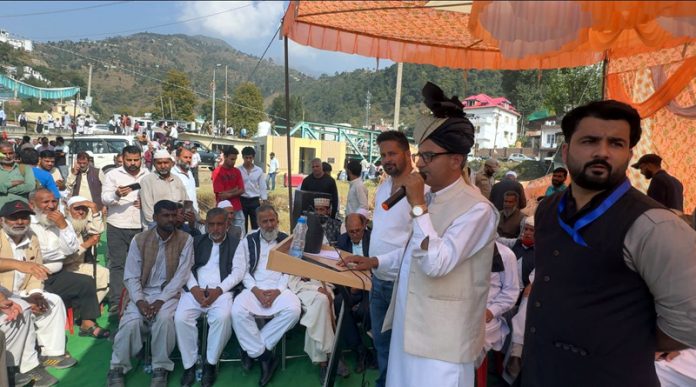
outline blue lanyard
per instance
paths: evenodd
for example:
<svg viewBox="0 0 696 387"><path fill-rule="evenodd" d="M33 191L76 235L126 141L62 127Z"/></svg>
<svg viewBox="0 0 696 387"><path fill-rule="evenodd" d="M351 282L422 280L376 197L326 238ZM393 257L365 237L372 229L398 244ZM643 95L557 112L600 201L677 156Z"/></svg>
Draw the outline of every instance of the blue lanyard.
<svg viewBox="0 0 696 387"><path fill-rule="evenodd" d="M564 194L558 206L558 220L561 227L564 231L570 235L575 242L584 247L589 247L578 231L594 221L601 216L618 201L622 196L628 192L631 187L629 180L625 179L623 183L618 186L599 206L579 219L572 227L563 221L561 215L565 209L569 194L568 189Z"/></svg>

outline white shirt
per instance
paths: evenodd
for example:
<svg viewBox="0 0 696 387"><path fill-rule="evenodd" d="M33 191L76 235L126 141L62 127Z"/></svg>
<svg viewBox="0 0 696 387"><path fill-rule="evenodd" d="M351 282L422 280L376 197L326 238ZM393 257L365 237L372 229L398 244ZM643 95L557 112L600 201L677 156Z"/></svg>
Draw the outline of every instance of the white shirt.
<svg viewBox="0 0 696 387"><path fill-rule="evenodd" d="M392 183L392 178L388 176L377 189L375 196L375 206L373 220L374 227L372 231L369 255L378 258L379 266L373 270L373 275L377 278L384 281L394 281L397 277L403 254L412 230L412 219L410 215L410 206L405 198L400 201L387 211L382 208L381 204L391 195Z"/></svg>
<svg viewBox="0 0 696 387"><path fill-rule="evenodd" d="M269 169L268 173L275 173L278 171L279 167L279 163L277 159L275 158L274 158L270 160Z"/></svg>
<svg viewBox="0 0 696 387"><path fill-rule="evenodd" d="M220 243L213 242L210 258L205 265L197 269L198 281L192 273L187 282L187 287L191 289L196 286L198 286L203 289L207 287L211 289L218 287L224 292L229 291L243 279L246 271L246 262L241 259L236 259L237 255L234 256L233 263L232 272L221 281L220 276L219 259Z"/></svg>
<svg viewBox="0 0 696 387"><path fill-rule="evenodd" d="M256 266L256 270L253 274L248 272L252 269L249 263L249 255L248 238L243 238L240 242L235 252L234 262L240 260L246 263L246 268L243 281L244 287L250 290L256 287L263 290L276 289L282 291L286 289L290 277L286 274L266 269L268 261L268 256L270 249L274 247L277 243L276 241L267 242L262 238L260 238L260 255L258 264Z"/></svg>
<svg viewBox="0 0 696 387"><path fill-rule="evenodd" d="M31 215L31 229L36 235L39 241L44 265L53 273L57 273L62 269L65 258L70 255L78 251L80 243L72 225L68 222L67 227L61 230L56 226L47 227L39 223L36 216Z"/></svg>
<svg viewBox="0 0 696 387"><path fill-rule="evenodd" d="M196 151L197 152L192 152L192 155L191 168L197 168L201 161L201 157L199 153Z"/></svg>
<svg viewBox="0 0 696 387"><path fill-rule="evenodd" d="M362 256L363 254L363 250L362 239L360 242L356 244L351 241L352 247L352 253L355 255Z"/></svg>
<svg viewBox="0 0 696 387"><path fill-rule="evenodd" d="M514 253L506 246L499 242L496 243L504 265L504 272L491 272L490 288L487 301L487 310L488 308L496 319L514 306L520 293L520 288L519 277L517 271L517 260Z"/></svg>
<svg viewBox="0 0 696 387"><path fill-rule="evenodd" d="M260 167L254 165L250 172L242 165L236 168L238 168L243 178L245 191L242 197L251 198L260 197L261 200L267 200L267 190L264 173Z"/></svg>
<svg viewBox="0 0 696 387"><path fill-rule="evenodd" d="M178 139L178 131L176 126L173 126L171 129L169 136L170 137L174 139Z"/></svg>
<svg viewBox="0 0 696 387"><path fill-rule="evenodd" d="M366 187L365 187L361 178L358 177L348 183L350 184L345 211L346 215L357 212L358 209L368 210L368 192ZM381 206L381 203L378 204Z"/></svg>
<svg viewBox="0 0 696 387"><path fill-rule="evenodd" d="M14 259L21 261L26 261L25 252L26 248L30 246L30 239L25 236L19 244L15 244L14 240L11 237L7 236L10 246L12 250ZM26 276L26 274L19 271L20 270L14 270L14 282L12 292L17 293L19 292L19 288L23 282Z"/></svg>
<svg viewBox="0 0 696 387"><path fill-rule="evenodd" d="M199 209L197 198L196 186L195 181L193 174L190 169L186 172L182 171L178 165L175 165L171 170L171 174L179 178L182 182L186 190L187 195L193 203L193 208L198 215Z"/></svg>
<svg viewBox="0 0 696 387"><path fill-rule="evenodd" d="M106 174L104 183L102 186L102 201L104 205L108 207L107 224L124 229L141 229L142 227L140 216L140 210L133 205L138 198L139 191L133 191L123 197L119 197L115 194L119 186L126 186L136 183L140 183L144 176L150 173L146 168L142 167L136 176L131 175L123 167L119 167L110 171Z"/></svg>

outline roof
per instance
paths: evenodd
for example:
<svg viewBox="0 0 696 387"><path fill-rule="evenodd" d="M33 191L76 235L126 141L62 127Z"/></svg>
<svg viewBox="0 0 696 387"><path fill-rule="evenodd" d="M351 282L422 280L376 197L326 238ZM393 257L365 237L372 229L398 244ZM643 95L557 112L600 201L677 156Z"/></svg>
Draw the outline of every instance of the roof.
<svg viewBox="0 0 696 387"><path fill-rule="evenodd" d="M470 96L464 99L463 103L464 107L464 110L483 108L496 107L509 111L514 114L519 115L519 114L511 103L507 98L503 97L491 97L485 94L481 93L476 95Z"/></svg>
<svg viewBox="0 0 696 387"><path fill-rule="evenodd" d="M544 110L539 110L532 113L526 117L527 121L531 121L543 119L551 117L555 117L555 113L553 112L549 109L542 109Z"/></svg>

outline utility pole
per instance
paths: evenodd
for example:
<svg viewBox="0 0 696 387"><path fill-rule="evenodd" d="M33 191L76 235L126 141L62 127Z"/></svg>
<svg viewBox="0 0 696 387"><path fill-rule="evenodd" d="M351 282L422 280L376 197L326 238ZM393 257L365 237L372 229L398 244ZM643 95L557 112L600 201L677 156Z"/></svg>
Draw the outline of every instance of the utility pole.
<svg viewBox="0 0 696 387"><path fill-rule="evenodd" d="M225 65L225 94L224 98L225 102L225 112L224 125L225 133L228 127L228 65Z"/></svg>
<svg viewBox="0 0 696 387"><path fill-rule="evenodd" d="M493 146L493 150L497 155L497 150L496 152L497 146L497 142L498 128L500 113L496 111L495 116L496 120L495 133Z"/></svg>
<svg viewBox="0 0 696 387"><path fill-rule="evenodd" d="M88 81L86 102L90 103L91 105L91 93L92 73L93 66L90 62L89 66ZM89 114L90 112L90 105L86 104L86 113Z"/></svg>
<svg viewBox="0 0 696 387"><path fill-rule="evenodd" d="M213 128L217 128L215 120L215 114L216 98L215 96L216 92L216 84L215 80L216 68L222 65L220 64L216 64L213 70L212 92L212 122Z"/></svg>
<svg viewBox="0 0 696 387"><path fill-rule="evenodd" d="M397 64L397 73L396 88L394 116L393 130L399 130L400 109L401 93L402 83L403 63L401 62Z"/></svg>
<svg viewBox="0 0 696 387"><path fill-rule="evenodd" d="M366 129L369 129L369 118L370 106L370 102L371 94L369 90L367 91L366 100L366 124L365 122Z"/></svg>

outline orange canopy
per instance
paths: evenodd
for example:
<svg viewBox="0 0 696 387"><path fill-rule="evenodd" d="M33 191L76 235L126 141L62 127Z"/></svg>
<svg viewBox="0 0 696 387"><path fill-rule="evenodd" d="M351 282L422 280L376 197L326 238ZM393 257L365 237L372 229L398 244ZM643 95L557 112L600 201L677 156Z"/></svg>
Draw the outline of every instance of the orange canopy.
<svg viewBox="0 0 696 387"><path fill-rule="evenodd" d="M283 33L297 43L320 49L387 59L397 62L428 64L444 67L486 69L544 69L590 65L608 57L627 56L693 41L696 36L696 2L692 1L569 1L559 2L537 1L437 1L417 1L292 1L286 11L283 23Z"/></svg>

